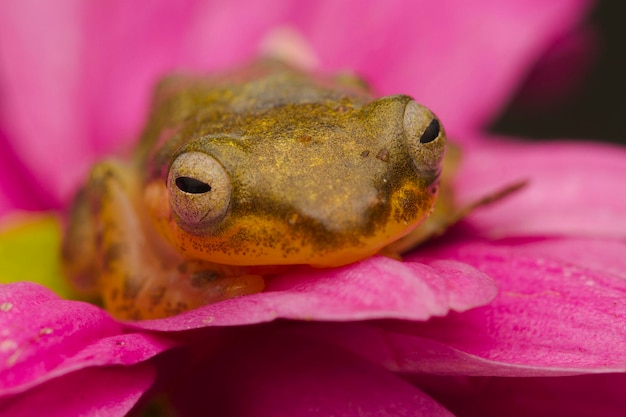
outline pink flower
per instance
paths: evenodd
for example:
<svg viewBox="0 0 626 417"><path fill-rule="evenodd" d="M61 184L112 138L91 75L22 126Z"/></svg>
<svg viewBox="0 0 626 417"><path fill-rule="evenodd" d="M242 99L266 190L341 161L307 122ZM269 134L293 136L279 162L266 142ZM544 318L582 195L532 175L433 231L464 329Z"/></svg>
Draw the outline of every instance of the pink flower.
<svg viewBox="0 0 626 417"><path fill-rule="evenodd" d="M310 41L324 70L351 69L366 76L382 94L406 92L435 109L453 137L464 145L465 159L456 181L460 201L465 203L518 179L530 179L530 186L505 201L474 213L445 237L410 254L403 263L380 257L332 270L301 269L272 281L266 292L222 302L162 320L119 324L97 306L57 298L51 291L32 282L0 286L0 413L23 417L41 408L48 415L123 415L161 392L184 415L450 415L622 415L626 403L622 392L626 379L626 260L626 198L618 192L626 172L625 149L567 142L531 145L479 133L547 48L575 28L588 4L584 1L483 1L397 2L368 7L359 2L320 1L313 7L285 0L264 4L236 2L84 2L5 1L0 8L0 215L19 209L59 208L95 158L124 147L136 136L145 113L151 83L166 70L177 68L212 70L252 57L265 35L278 26L291 25Z"/></svg>

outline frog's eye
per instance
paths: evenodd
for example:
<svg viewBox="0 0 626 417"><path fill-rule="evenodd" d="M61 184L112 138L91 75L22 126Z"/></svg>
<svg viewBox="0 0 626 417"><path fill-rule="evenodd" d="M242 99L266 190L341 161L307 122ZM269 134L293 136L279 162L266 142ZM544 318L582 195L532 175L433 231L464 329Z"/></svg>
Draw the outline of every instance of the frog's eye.
<svg viewBox="0 0 626 417"><path fill-rule="evenodd" d="M423 144L430 143L438 138L441 130L439 121L435 118L433 118L426 129L423 132L420 137L419 142Z"/></svg>
<svg viewBox="0 0 626 417"><path fill-rule="evenodd" d="M202 194L211 191L211 186L208 184L194 178L190 177L181 176L176 178L175 183L178 188L185 193L194 194Z"/></svg>
<svg viewBox="0 0 626 417"><path fill-rule="evenodd" d="M228 210L231 193L230 179L228 174L220 163L210 155L200 152L188 152L180 155L173 162L168 173L167 186L170 197L170 205L180 220L187 225L209 224L222 218Z"/></svg>
<svg viewBox="0 0 626 417"><path fill-rule="evenodd" d="M414 101L410 101L405 108L403 124L405 140L412 160L414 168L418 174L426 176L436 175L439 171L445 148L445 133L439 121L433 113L425 107Z"/></svg>

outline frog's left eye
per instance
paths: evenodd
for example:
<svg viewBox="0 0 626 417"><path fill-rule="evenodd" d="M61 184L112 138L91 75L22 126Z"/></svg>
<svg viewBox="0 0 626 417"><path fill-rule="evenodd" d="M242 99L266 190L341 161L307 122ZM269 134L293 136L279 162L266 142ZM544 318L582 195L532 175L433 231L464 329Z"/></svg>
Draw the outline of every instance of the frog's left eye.
<svg viewBox="0 0 626 417"><path fill-rule="evenodd" d="M414 101L409 101L405 108L403 126L405 139L413 164L414 169L420 176L431 177L438 175L445 148L445 133L439 121L433 113L425 107Z"/></svg>
<svg viewBox="0 0 626 417"><path fill-rule="evenodd" d="M219 220L226 214L230 203L231 187L229 175L218 161L210 155L200 152L187 152L178 156L171 165L168 175L167 186L170 197L170 205L182 223L192 226L209 224Z"/></svg>

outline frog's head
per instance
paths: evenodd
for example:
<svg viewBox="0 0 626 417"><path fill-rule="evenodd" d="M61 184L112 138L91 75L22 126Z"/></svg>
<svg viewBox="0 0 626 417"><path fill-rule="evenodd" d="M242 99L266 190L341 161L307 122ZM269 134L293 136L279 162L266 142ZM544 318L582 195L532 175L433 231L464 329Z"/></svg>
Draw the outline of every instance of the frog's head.
<svg viewBox="0 0 626 417"><path fill-rule="evenodd" d="M199 134L179 147L171 158L164 187L158 194L167 196L169 209L161 207L154 210L162 233L183 253L218 263L240 265L310 264L321 266L335 266L350 263L371 255L413 230L429 215L435 202L446 138L442 127L433 113L407 96L382 97L364 106L348 102L290 104L251 114L236 115L228 122L197 130Z"/></svg>

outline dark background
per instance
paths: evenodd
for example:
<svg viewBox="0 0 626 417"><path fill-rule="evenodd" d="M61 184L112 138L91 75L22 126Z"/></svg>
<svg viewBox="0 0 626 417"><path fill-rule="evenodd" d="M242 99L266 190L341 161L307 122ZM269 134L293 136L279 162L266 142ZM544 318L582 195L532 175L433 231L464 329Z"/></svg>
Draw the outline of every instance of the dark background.
<svg viewBox="0 0 626 417"><path fill-rule="evenodd" d="M521 90L491 129L492 131L540 140L553 139L581 139L611 142L626 145L626 2L614 0L599 1L586 21L594 32L595 44L593 58L585 74L568 93L557 102L549 105L532 105Z"/></svg>

